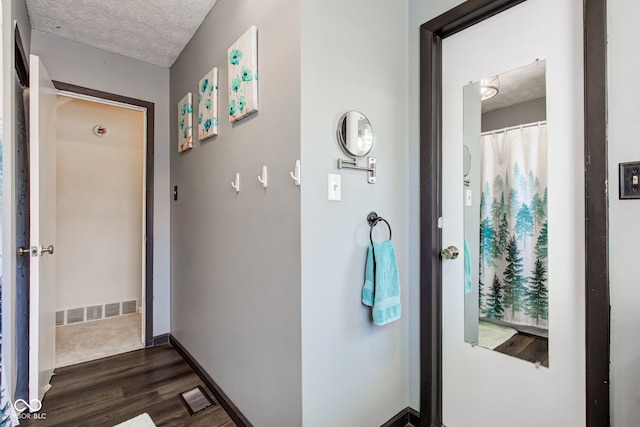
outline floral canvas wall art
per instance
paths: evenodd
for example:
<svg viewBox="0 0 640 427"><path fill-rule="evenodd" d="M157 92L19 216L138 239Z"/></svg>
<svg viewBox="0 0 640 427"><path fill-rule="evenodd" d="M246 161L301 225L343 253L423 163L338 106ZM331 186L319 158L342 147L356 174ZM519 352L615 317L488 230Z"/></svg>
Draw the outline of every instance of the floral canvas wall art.
<svg viewBox="0 0 640 427"><path fill-rule="evenodd" d="M229 122L235 122L244 118L258 111L258 83L257 60L257 28L251 25L251 28L235 43L228 49L228 54L229 106Z"/></svg>
<svg viewBox="0 0 640 427"><path fill-rule="evenodd" d="M199 103L198 116L198 136L199 140L203 140L212 136L217 135L218 131L218 68L214 67L200 80L198 98Z"/></svg>
<svg viewBox="0 0 640 427"><path fill-rule="evenodd" d="M193 147L193 137L192 114L193 110L192 97L192 93L190 92L178 103L178 151L182 152Z"/></svg>

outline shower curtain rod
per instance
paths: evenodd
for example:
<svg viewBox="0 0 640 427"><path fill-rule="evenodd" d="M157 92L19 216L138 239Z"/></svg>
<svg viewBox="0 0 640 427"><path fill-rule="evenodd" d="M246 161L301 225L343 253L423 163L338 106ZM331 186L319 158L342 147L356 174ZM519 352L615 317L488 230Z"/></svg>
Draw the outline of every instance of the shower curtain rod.
<svg viewBox="0 0 640 427"><path fill-rule="evenodd" d="M483 132L480 135L482 136L499 133L505 133L511 130L520 129L537 126L546 125L546 120L542 121L525 124L519 125L514 126L501 129L494 130Z"/></svg>

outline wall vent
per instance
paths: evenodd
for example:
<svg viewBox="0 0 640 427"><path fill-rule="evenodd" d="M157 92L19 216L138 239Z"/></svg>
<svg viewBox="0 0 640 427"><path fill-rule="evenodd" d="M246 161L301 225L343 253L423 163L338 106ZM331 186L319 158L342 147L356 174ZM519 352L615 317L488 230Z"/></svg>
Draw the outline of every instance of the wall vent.
<svg viewBox="0 0 640 427"><path fill-rule="evenodd" d="M86 321L102 319L102 305L88 307L86 307Z"/></svg>
<svg viewBox="0 0 640 427"><path fill-rule="evenodd" d="M60 326L64 325L64 310L60 310L62 311L56 311L55 316L55 322L56 326Z"/></svg>
<svg viewBox="0 0 640 427"><path fill-rule="evenodd" d="M137 313L137 304L136 300L132 300L130 301L126 301L122 302L122 315L133 314Z"/></svg>
<svg viewBox="0 0 640 427"><path fill-rule="evenodd" d="M110 304L105 304L105 318L113 317L121 315L120 314L120 303L112 303Z"/></svg>
<svg viewBox="0 0 640 427"><path fill-rule="evenodd" d="M84 308L75 308L77 309L73 309L67 310L67 324L77 323L85 321L84 320Z"/></svg>
<svg viewBox="0 0 640 427"><path fill-rule="evenodd" d="M56 326L62 326L70 324L85 322L115 317L122 315L137 314L138 310L137 300L126 301L86 307L86 317L85 314L85 307L56 311L55 316L56 322ZM65 320L65 311L66 313L66 323Z"/></svg>

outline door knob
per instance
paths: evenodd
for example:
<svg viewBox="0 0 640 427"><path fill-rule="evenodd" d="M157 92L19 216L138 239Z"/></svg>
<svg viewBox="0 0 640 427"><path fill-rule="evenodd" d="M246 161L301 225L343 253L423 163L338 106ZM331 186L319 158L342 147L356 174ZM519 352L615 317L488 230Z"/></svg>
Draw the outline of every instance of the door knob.
<svg viewBox="0 0 640 427"><path fill-rule="evenodd" d="M45 253L53 254L54 252L54 246L52 245L48 245L50 246L46 247L43 245L41 245L41 255Z"/></svg>
<svg viewBox="0 0 640 427"><path fill-rule="evenodd" d="M449 246L441 251L441 255L443 259L455 259L459 256L459 251L457 247L455 246Z"/></svg>

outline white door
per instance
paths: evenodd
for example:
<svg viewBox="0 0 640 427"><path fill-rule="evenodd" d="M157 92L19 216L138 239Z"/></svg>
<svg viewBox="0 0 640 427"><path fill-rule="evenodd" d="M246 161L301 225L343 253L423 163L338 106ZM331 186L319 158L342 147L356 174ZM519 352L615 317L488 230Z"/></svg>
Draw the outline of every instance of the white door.
<svg viewBox="0 0 640 427"><path fill-rule="evenodd" d="M443 261L443 422L448 427L585 426L584 255L583 111L582 66L582 1L529 0L448 38L443 41L443 81L442 85L443 149L443 246L456 245L463 254L463 87L473 82L533 63L536 59L545 60L547 69L548 197L549 368L466 343L464 339L464 257Z"/></svg>
<svg viewBox="0 0 640 427"><path fill-rule="evenodd" d="M30 55L30 64L29 137L30 161L30 302L29 400L41 400L48 389L55 363L55 257L53 250L55 246L56 184L56 90L38 56Z"/></svg>

